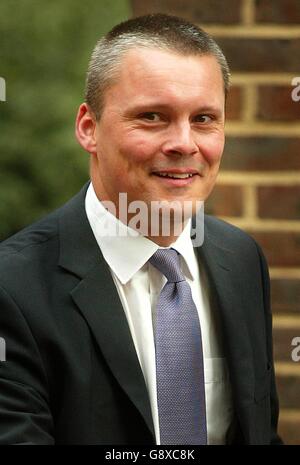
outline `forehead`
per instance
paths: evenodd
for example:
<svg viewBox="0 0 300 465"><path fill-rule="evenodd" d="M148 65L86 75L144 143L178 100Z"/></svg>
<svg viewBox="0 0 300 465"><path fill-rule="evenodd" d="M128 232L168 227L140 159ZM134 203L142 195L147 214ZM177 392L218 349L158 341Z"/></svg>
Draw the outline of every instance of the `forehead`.
<svg viewBox="0 0 300 465"><path fill-rule="evenodd" d="M173 98L178 99L182 98L191 100L200 99L213 100L221 104L224 99L224 86L222 74L220 66L215 57L211 55L183 55L172 52L162 50L147 48L136 48L128 51L123 57L115 83L108 91L107 97L118 100L125 99L132 101L143 99L159 98L166 99L171 102Z"/></svg>

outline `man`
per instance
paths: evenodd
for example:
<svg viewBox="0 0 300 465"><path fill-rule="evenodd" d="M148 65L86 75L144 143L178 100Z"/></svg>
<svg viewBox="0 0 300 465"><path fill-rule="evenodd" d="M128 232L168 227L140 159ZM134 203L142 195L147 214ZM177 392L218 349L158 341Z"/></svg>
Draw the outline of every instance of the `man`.
<svg viewBox="0 0 300 465"><path fill-rule="evenodd" d="M199 203L208 197L216 181L224 145L225 102L229 79L228 65L219 47L204 31L184 20L166 15L151 15L130 20L115 27L94 49L88 70L85 102L79 108L76 124L76 139L90 155L91 183L62 208L4 242L1 247L0 276L0 330L6 344L6 361L0 364L0 443L5 444L25 443L48 444L273 444L282 442L277 434L278 404L274 377L268 271L262 252L250 237L236 228L214 218L206 217L204 243L193 247L191 228L200 210ZM136 203L146 208L139 218L144 227L133 221ZM163 227L170 204L169 232L164 234ZM189 217L184 216L186 204L191 207ZM155 214L160 225L153 229Z"/></svg>

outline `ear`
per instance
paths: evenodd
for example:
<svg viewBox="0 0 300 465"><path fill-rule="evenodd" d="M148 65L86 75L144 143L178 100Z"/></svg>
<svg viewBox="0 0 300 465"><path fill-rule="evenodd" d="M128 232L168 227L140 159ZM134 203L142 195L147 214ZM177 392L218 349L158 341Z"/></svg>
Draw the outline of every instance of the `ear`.
<svg viewBox="0 0 300 465"><path fill-rule="evenodd" d="M88 153L93 154L97 154L96 145L96 139L95 135L96 125L96 121L94 116L86 103L82 103L79 108L76 119L75 134L78 142Z"/></svg>

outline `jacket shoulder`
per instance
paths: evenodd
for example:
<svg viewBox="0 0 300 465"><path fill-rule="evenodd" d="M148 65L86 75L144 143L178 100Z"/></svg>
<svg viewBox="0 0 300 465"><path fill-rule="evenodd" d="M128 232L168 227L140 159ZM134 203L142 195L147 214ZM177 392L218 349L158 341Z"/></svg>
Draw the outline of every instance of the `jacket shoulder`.
<svg viewBox="0 0 300 465"><path fill-rule="evenodd" d="M209 239L212 242L225 249L233 250L234 251L243 249L245 251L244 249L257 250L261 251L259 246L251 235L237 227L225 221L210 215L205 215L205 238Z"/></svg>
<svg viewBox="0 0 300 465"><path fill-rule="evenodd" d="M207 214L204 215L205 226L219 232L224 232L236 234L241 235L239 234L244 235L248 237L251 237L247 233L238 227L221 219L211 215Z"/></svg>
<svg viewBox="0 0 300 465"><path fill-rule="evenodd" d="M47 241L53 237L57 235L57 227L58 211L51 213L43 218L26 227L12 236L4 240L0 245L0 256L3 258L10 255L22 253L22 252L26 253L26 249L32 247L37 246Z"/></svg>
<svg viewBox="0 0 300 465"><path fill-rule="evenodd" d="M21 254L26 255L27 251L33 250L59 235L59 221L60 217L64 217L67 212L76 209L79 205L82 207L87 186L86 184L82 190L65 204L58 208L41 219L26 227L7 239L1 242L0 247L0 256L3 260L4 256L9 256L13 254Z"/></svg>

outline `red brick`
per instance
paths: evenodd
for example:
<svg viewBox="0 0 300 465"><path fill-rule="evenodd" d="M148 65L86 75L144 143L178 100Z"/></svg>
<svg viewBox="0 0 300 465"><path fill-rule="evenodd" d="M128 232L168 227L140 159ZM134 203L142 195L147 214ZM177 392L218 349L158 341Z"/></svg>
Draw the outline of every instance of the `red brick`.
<svg viewBox="0 0 300 465"><path fill-rule="evenodd" d="M257 22L262 23L276 23L280 24L287 23L300 23L300 4L299 0L255 0L256 12L255 18Z"/></svg>
<svg viewBox="0 0 300 465"><path fill-rule="evenodd" d="M255 232L251 231L250 233L262 247L267 259L269 266L280 267L296 267L300 266L300 233L294 232Z"/></svg>
<svg viewBox="0 0 300 465"><path fill-rule="evenodd" d="M258 187L257 191L258 201L258 216L262 218L279 219L288 219L286 220L300 219L300 186L265 186L263 187Z"/></svg>
<svg viewBox="0 0 300 465"><path fill-rule="evenodd" d="M243 91L242 93L242 88L238 86L232 86L230 89L227 99L226 104L226 118L229 120L237 120L241 118L243 102L242 97Z"/></svg>
<svg viewBox="0 0 300 465"><path fill-rule="evenodd" d="M299 365L299 373L300 371L300 362L293 361L292 357L292 353L295 347L292 342L295 337L300 337L300 328L291 329L283 328L279 328L273 327L273 343L274 357L276 361L281 361L293 363Z"/></svg>
<svg viewBox="0 0 300 465"><path fill-rule="evenodd" d="M228 61L232 71L241 72L291 72L298 76L300 67L300 39L269 39L231 38L233 39L217 37L216 40L221 47Z"/></svg>
<svg viewBox="0 0 300 465"><path fill-rule="evenodd" d="M153 0L131 0L132 10L134 16L155 13L164 13L179 16L200 24L209 23L233 24L239 22L241 18L241 0L226 0L226 2L220 2L220 0Z"/></svg>
<svg viewBox="0 0 300 465"><path fill-rule="evenodd" d="M278 279L273 278L271 281L271 291L272 313L296 313L300 314L300 279Z"/></svg>
<svg viewBox="0 0 300 465"><path fill-rule="evenodd" d="M229 137L228 135L221 167L225 171L231 170L254 171L281 171L300 170L300 138L274 137L265 136L251 137Z"/></svg>
<svg viewBox="0 0 300 465"><path fill-rule="evenodd" d="M276 376L276 380L277 388L279 396L280 406L282 408L300 408L300 376ZM299 375L300 373L300 362L299 364ZM298 363L297 361L292 363Z"/></svg>
<svg viewBox="0 0 300 465"><path fill-rule="evenodd" d="M243 198L242 191L241 187L237 186L227 186L217 185L214 189L208 200L205 203L205 213L212 214L216 216L241 216L243 209Z"/></svg>
<svg viewBox="0 0 300 465"><path fill-rule="evenodd" d="M258 98L257 113L256 117L261 120L270 121L285 121L300 120L300 102L293 101L291 94L294 88L291 86L260 86L258 89Z"/></svg>
<svg viewBox="0 0 300 465"><path fill-rule="evenodd" d="M300 445L300 437L299 433L300 429L300 417L299 419L291 420L286 420L279 418L279 422L278 427L279 434L283 441L285 445Z"/></svg>

